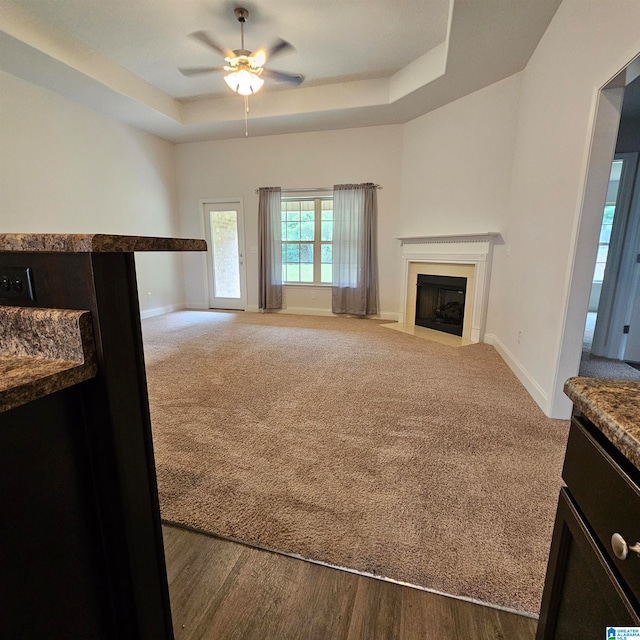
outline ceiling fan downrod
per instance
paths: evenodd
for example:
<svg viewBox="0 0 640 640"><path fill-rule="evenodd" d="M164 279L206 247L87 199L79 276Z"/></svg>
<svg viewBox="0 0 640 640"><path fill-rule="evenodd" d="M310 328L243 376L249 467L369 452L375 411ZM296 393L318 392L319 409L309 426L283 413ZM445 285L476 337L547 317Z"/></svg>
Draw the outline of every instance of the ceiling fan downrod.
<svg viewBox="0 0 640 640"><path fill-rule="evenodd" d="M240 23L241 27L241 49L243 50L245 49L244 36L244 25L249 16L249 13L247 9L240 7L234 8L234 14Z"/></svg>

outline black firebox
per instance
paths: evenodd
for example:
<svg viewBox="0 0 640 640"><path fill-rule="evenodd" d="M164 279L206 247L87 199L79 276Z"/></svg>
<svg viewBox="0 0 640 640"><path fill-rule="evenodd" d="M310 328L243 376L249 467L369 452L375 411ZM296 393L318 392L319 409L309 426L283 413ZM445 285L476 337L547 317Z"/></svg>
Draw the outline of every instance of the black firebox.
<svg viewBox="0 0 640 640"><path fill-rule="evenodd" d="M462 277L440 276L419 274L417 282L416 315L414 324L448 333L462 337L467 278Z"/></svg>

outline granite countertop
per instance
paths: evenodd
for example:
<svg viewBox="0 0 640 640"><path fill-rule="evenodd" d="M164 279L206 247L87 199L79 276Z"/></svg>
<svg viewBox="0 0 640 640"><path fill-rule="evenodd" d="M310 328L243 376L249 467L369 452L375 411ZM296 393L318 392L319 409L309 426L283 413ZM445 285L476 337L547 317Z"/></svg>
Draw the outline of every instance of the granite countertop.
<svg viewBox="0 0 640 640"><path fill-rule="evenodd" d="M145 251L207 251L206 241L199 239L173 238L96 234L0 234L0 252L52 252L85 253L96 252L125 253Z"/></svg>
<svg viewBox="0 0 640 640"><path fill-rule="evenodd" d="M626 458L640 470L640 382L627 380L612 380L581 377L574 377L567 380L564 386L565 393L573 402L578 411L591 421Z"/></svg>
<svg viewBox="0 0 640 640"><path fill-rule="evenodd" d="M42 397L94 377L97 371L91 314L86 311L0 306L0 412L4 412Z"/></svg>

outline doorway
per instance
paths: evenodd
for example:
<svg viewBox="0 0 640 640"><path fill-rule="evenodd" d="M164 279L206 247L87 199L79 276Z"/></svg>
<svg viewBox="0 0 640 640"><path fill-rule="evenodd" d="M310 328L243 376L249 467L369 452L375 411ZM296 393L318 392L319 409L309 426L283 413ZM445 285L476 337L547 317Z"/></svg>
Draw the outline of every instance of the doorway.
<svg viewBox="0 0 640 640"><path fill-rule="evenodd" d="M637 190L638 153L616 153L612 164L600 232L596 262L592 280L579 375L598 378L640 379L640 372L624 361L637 362L635 358L640 359L638 334L640 317L633 314L638 296L638 273L640 266L637 261L640 225Z"/></svg>
<svg viewBox="0 0 640 640"><path fill-rule="evenodd" d="M637 234L640 227L638 205L638 152L632 153L617 153L613 162L600 236L598 252L591 292L589 307L589 320L595 311L593 342L590 350L593 355L622 361L640 359L633 337L638 331L638 318L633 316L638 287L638 273L640 266L637 261L639 239ZM632 327L631 340L628 339Z"/></svg>
<svg viewBox="0 0 640 640"><path fill-rule="evenodd" d="M625 91L640 75L640 54L595 92L592 116L592 128L585 168L584 188L581 199L580 214L575 230L575 242L564 316L564 325L560 343L560 351L556 366L549 414L555 417L568 417L572 410L572 404L563 391L565 380L576 375L589 375L580 368L583 351L583 340L603 215L612 162L615 156L618 133L622 126L623 100L633 93ZM633 150L617 148L621 153Z"/></svg>
<svg viewBox="0 0 640 640"><path fill-rule="evenodd" d="M207 255L208 291L209 308L241 310L246 309L246 280L243 212L241 199L234 200L215 200L203 202L204 227L208 246Z"/></svg>

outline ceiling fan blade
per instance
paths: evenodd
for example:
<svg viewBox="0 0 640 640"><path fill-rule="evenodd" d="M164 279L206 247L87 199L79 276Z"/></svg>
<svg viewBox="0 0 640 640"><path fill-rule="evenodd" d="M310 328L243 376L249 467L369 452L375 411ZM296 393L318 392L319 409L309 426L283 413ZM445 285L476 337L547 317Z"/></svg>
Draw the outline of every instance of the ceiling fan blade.
<svg viewBox="0 0 640 640"><path fill-rule="evenodd" d="M180 68L179 71L184 75L188 77L198 75L205 74L213 72L223 71L226 69L221 66L219 67L206 67L184 68Z"/></svg>
<svg viewBox="0 0 640 640"><path fill-rule="evenodd" d="M223 56L223 58L232 57L236 57L232 50L226 49L213 40L206 31L197 31L190 34L190 37L198 41L213 50L217 52Z"/></svg>
<svg viewBox="0 0 640 640"><path fill-rule="evenodd" d="M270 48L267 54L268 58L281 54L294 49L293 45L281 38L278 39Z"/></svg>
<svg viewBox="0 0 640 640"><path fill-rule="evenodd" d="M292 74L280 71L264 68L261 75L272 78L279 82L286 82L297 86L301 84L304 80L304 76L300 74Z"/></svg>

